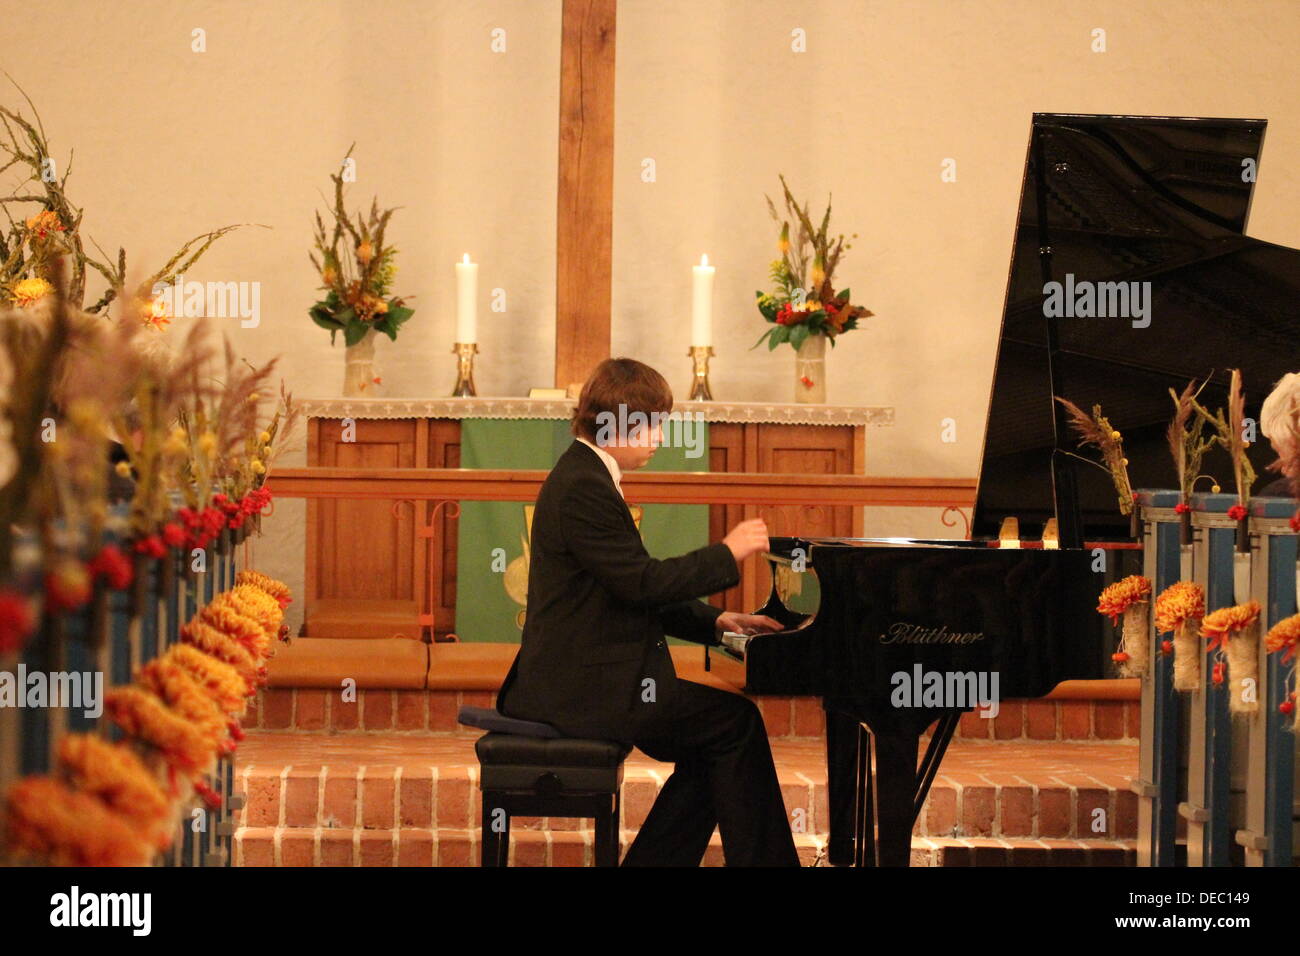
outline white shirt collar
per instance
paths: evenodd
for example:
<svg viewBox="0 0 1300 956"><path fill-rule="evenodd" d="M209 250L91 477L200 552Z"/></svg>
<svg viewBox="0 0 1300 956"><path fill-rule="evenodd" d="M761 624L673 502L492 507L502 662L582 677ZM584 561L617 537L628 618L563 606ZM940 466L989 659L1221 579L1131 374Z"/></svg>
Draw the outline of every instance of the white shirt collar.
<svg viewBox="0 0 1300 956"><path fill-rule="evenodd" d="M605 465L618 491L622 496L621 483L621 469L616 459L606 451L583 437L578 436L577 440L586 445L594 451Z"/></svg>

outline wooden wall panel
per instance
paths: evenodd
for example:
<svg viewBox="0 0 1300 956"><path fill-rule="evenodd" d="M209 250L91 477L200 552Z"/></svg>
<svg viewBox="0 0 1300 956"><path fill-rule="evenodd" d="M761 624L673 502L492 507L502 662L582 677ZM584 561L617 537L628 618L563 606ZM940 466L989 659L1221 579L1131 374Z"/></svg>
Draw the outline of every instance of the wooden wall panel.
<svg viewBox="0 0 1300 956"><path fill-rule="evenodd" d="M307 535L308 565L307 598L374 599L415 599L418 594L416 571L424 565L415 552L414 513L410 504L399 508L395 517L392 503L380 501L318 501L310 508ZM415 467L424 423L418 420L356 420L355 442L345 442L340 420L313 420L309 448L309 464L342 467Z"/></svg>
<svg viewBox="0 0 1300 956"><path fill-rule="evenodd" d="M316 598L413 601L421 611L432 607L432 631L438 637L455 630L458 524L454 506L444 506L435 513L433 502L400 505L395 516L389 502L314 500L308 504L307 551L307 602ZM865 451L864 428L848 426L797 426L772 424L710 423L710 471L779 474L862 474ZM355 443L343 443L340 420L310 419L308 429L308 465L368 468L460 468L460 421L448 419L357 420ZM719 540L742 519L765 517L771 534L861 536L861 508L810 506L713 505L709 510L709 540ZM765 561L755 555L744 564L741 585L711 599L714 604L729 610L753 610L765 603L771 578ZM436 519L432 544L416 530Z"/></svg>

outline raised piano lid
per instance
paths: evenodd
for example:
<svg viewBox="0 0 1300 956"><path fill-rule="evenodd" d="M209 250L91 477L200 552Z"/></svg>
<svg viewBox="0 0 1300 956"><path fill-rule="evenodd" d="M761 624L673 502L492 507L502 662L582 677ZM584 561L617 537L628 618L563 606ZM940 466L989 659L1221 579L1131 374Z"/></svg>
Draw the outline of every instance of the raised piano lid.
<svg viewBox="0 0 1300 956"><path fill-rule="evenodd" d="M1034 114L992 389L972 531L975 537L996 537L1003 516L1018 515L1025 538L1037 539L1046 520L1056 512L1051 463L1056 442L1043 288L1045 281L1150 282L1150 326L1136 329L1129 318L1057 318L1056 391L1088 411L1096 402L1123 436L1134 488L1168 488L1176 482L1164 434L1174 409L1167 391L1215 371L1201 398L1209 409L1226 406L1227 368L1242 368L1247 399L1246 414L1257 420L1262 400L1285 372L1300 368L1295 344L1300 327L1300 251L1244 236L1254 183L1242 174L1248 159L1258 168L1266 120ZM1124 538L1129 524L1119 513L1108 474L1067 457L1058 459L1076 477L1083 540ZM1204 464L1226 491L1233 488L1226 457L1212 452ZM1273 453L1263 436L1250 452L1261 481ZM1073 436L1063 430L1060 447L1077 452Z"/></svg>

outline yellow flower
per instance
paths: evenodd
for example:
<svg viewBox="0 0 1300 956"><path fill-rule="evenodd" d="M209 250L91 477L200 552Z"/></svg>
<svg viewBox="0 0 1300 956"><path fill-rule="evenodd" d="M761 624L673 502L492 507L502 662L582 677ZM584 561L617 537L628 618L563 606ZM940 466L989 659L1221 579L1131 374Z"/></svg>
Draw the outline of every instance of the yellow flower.
<svg viewBox="0 0 1300 956"><path fill-rule="evenodd" d="M254 474L263 474L266 472L266 468L262 461L255 458L250 462L250 468Z"/></svg>
<svg viewBox="0 0 1300 956"><path fill-rule="evenodd" d="M256 392L251 392L246 400L251 403L258 401L260 395Z"/></svg>
<svg viewBox="0 0 1300 956"><path fill-rule="evenodd" d="M45 280L41 278L29 278L18 282L12 287L11 298L17 305L24 307L31 306L44 296L53 292L53 287Z"/></svg>
<svg viewBox="0 0 1300 956"><path fill-rule="evenodd" d="M31 234L30 241L34 245L38 242L47 240L52 233L65 231L64 227L59 219L57 214L51 210L45 210L35 215L27 218L26 225Z"/></svg>
<svg viewBox="0 0 1300 956"><path fill-rule="evenodd" d="M387 302L381 300L374 306L374 311L379 314L386 314L389 307Z"/></svg>
<svg viewBox="0 0 1300 956"><path fill-rule="evenodd" d="M270 443L271 437L269 431L262 431L259 435L259 441L264 445Z"/></svg>
<svg viewBox="0 0 1300 956"><path fill-rule="evenodd" d="M363 266L368 264L374 256L374 248L372 243L368 239L359 244L356 251L356 258Z"/></svg>
<svg viewBox="0 0 1300 956"><path fill-rule="evenodd" d="M170 434L165 445L165 450L171 453L178 453L183 452L186 448L186 431L178 425Z"/></svg>
<svg viewBox="0 0 1300 956"><path fill-rule="evenodd" d="M811 272L810 280L811 284L814 288L819 287L823 282L825 278L824 268L820 254L815 257Z"/></svg>
<svg viewBox="0 0 1300 956"><path fill-rule="evenodd" d="M142 310L144 314L142 321L144 325L158 331L163 331L171 320L168 316L166 304L160 299L153 299L143 305Z"/></svg>
<svg viewBox="0 0 1300 956"><path fill-rule="evenodd" d="M68 417L70 422L79 428L88 432L97 431L101 420L100 407L97 402L84 398L79 398L72 401L68 407Z"/></svg>
<svg viewBox="0 0 1300 956"><path fill-rule="evenodd" d="M130 463L124 460L116 463L115 467L115 471L120 477L129 478L131 474L131 468Z"/></svg>

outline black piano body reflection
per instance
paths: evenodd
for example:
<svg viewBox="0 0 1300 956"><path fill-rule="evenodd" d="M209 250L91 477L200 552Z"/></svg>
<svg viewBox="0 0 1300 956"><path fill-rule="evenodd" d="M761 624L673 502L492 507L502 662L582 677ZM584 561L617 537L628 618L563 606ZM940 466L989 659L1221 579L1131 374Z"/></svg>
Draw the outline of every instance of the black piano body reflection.
<svg viewBox="0 0 1300 956"><path fill-rule="evenodd" d="M911 832L961 713L972 709L991 719L1003 699L1044 696L1062 680L1105 677L1106 641L1094 603L1106 579L1093 552L990 547L981 542L772 537L768 559L774 575L770 598L761 610L789 629L745 638L727 638L723 651L746 662L746 693L822 697L826 711L831 864L908 865ZM933 732L918 766L920 737L932 726Z"/></svg>
<svg viewBox="0 0 1300 956"><path fill-rule="evenodd" d="M1168 391L1202 379L1201 401L1207 408L1225 407L1230 368L1240 368L1247 387L1246 415L1258 421L1261 401L1276 380L1295 367L1300 295L1300 252L1244 235L1266 124L1263 120L1034 114L972 519L973 541L772 538L773 597L763 610L791 629L734 643L728 651L744 660L750 693L821 696L826 707L831 863L908 865L910 833L961 713L980 705L941 694L928 698L908 685L940 674L945 693L997 678L997 699L1042 697L1062 680L1109 677L1113 639L1094 606L1102 586L1140 569L1140 558L1106 472L1079 462L1057 395L1089 410L1097 402L1124 435L1132 487L1172 487L1175 481L1164 434L1173 410ZM1140 312L1046 307L1049 287L1113 292L1122 286L1144 303ZM1054 521L1059 547L998 547L1001 526L1014 516L1032 540ZM1259 474L1269 462L1269 449L1259 442L1248 449ZM923 757L918 752L925 731L932 731Z"/></svg>

